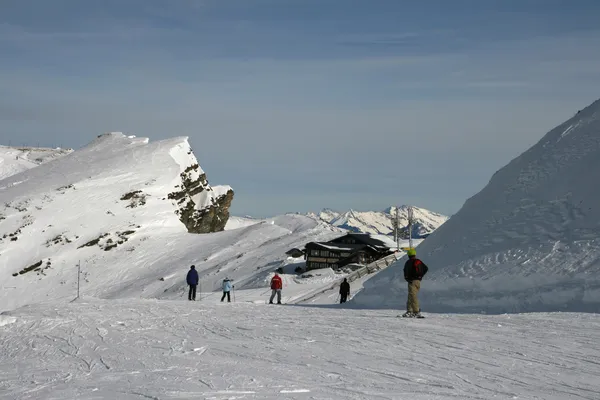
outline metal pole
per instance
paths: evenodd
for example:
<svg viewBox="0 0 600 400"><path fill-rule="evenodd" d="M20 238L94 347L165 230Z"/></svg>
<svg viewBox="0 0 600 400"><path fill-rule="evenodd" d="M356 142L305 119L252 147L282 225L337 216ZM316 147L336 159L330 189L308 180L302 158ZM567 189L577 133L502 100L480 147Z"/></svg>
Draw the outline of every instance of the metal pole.
<svg viewBox="0 0 600 400"><path fill-rule="evenodd" d="M397 251L401 250L400 249L400 241L399 222L399 208L400 207L396 206L396 234L395 232L396 237Z"/></svg>
<svg viewBox="0 0 600 400"><path fill-rule="evenodd" d="M409 247L412 248L413 248L412 234L413 216L413 211L412 206L409 206L408 209L408 217L409 223L408 227L409 233Z"/></svg>
<svg viewBox="0 0 600 400"><path fill-rule="evenodd" d="M80 260L78 263L77 286L77 297L75 298L79 298L80 296Z"/></svg>

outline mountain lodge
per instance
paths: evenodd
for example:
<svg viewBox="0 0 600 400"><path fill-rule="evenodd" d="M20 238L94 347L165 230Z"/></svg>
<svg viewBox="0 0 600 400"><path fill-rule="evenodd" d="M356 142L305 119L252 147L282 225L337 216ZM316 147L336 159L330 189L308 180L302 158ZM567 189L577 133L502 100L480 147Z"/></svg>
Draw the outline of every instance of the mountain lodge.
<svg viewBox="0 0 600 400"><path fill-rule="evenodd" d="M384 235L373 235L362 233L349 233L345 235L327 242L311 242L305 245L304 256L306 260L306 270L327 268L331 268L335 270L352 263L364 264L368 264L395 252L396 244L388 237Z"/></svg>

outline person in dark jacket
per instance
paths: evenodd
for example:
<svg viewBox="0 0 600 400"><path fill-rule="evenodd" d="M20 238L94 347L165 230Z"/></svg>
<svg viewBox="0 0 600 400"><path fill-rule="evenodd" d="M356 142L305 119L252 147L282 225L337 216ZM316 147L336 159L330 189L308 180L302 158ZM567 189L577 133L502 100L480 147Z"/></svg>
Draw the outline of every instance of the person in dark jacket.
<svg viewBox="0 0 600 400"><path fill-rule="evenodd" d="M428 271L428 267L420 260L416 256L416 251L414 248L410 248L407 252L409 258L406 262L404 268L404 275L405 279L408 283L408 291L407 310L403 317L413 317L422 318L420 311L418 296L422 279Z"/></svg>
<svg viewBox="0 0 600 400"><path fill-rule="evenodd" d="M340 289L339 293L340 295L340 304L345 303L350 293L350 285L347 281L347 278L344 278L344 280L340 285Z"/></svg>
<svg viewBox="0 0 600 400"><path fill-rule="evenodd" d="M191 300L195 301L196 297L196 289L199 282L199 276L197 271L196 270L194 265L192 265L189 270L186 279L188 286L189 284L189 289L188 300L193 301Z"/></svg>

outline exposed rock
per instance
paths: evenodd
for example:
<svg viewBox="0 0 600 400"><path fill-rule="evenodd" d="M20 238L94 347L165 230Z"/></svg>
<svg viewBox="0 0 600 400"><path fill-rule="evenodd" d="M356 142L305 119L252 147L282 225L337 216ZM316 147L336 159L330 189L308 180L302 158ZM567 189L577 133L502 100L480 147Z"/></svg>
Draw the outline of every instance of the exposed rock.
<svg viewBox="0 0 600 400"><path fill-rule="evenodd" d="M204 233L215 232L224 230L226 224L229 218L229 208L233 200L234 192L230 188L225 195L213 199L212 204L206 208L198 210L194 201L190 199L176 212L179 216L181 221L187 228L189 233Z"/></svg>
<svg viewBox="0 0 600 400"><path fill-rule="evenodd" d="M142 192L141 190L138 190L127 193L119 199L123 201L128 200L130 201L129 205L126 206L126 208L135 208L139 206L142 206L146 204L146 199L147 195L143 193Z"/></svg>
<svg viewBox="0 0 600 400"><path fill-rule="evenodd" d="M97 238L90 241L78 247L78 249L80 249L84 247L90 247L94 246L98 244L102 238L109 236L109 235L110 234L106 233Z"/></svg>
<svg viewBox="0 0 600 400"><path fill-rule="evenodd" d="M207 233L220 231L224 230L226 224L229 218L229 208L233 199L234 193L232 189L228 187L220 188L212 188L208 183L206 176L200 168L198 164L193 164L185 169L181 174L181 185L176 186L179 190L169 193L168 198L175 201L178 208L176 212L180 220L186 227L189 233Z"/></svg>

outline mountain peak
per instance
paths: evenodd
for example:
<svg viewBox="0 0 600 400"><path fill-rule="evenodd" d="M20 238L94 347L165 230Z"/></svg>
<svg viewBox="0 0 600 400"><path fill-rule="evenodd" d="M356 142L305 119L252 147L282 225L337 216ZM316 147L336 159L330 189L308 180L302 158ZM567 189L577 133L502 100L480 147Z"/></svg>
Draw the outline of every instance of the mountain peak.
<svg viewBox="0 0 600 400"><path fill-rule="evenodd" d="M388 235L393 235L396 215L396 207L392 206L383 211L358 211L351 209L345 212L333 212L328 209L324 209L318 214L318 218L336 227L346 229L353 232L357 232ZM413 207L415 220L413 227L413 238L425 237L435 230L449 218L440 214L421 208ZM404 228L408 226L408 206L398 207L400 224ZM403 232L404 236L408 236L407 232Z"/></svg>

